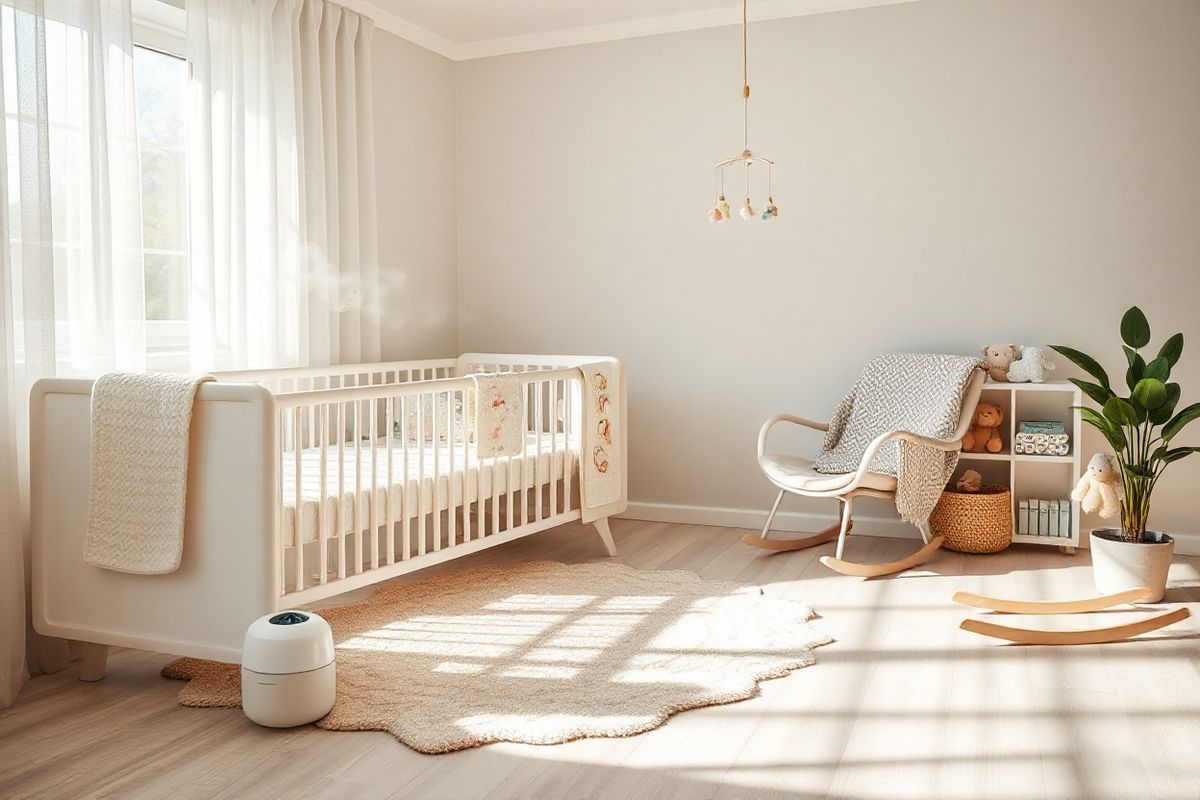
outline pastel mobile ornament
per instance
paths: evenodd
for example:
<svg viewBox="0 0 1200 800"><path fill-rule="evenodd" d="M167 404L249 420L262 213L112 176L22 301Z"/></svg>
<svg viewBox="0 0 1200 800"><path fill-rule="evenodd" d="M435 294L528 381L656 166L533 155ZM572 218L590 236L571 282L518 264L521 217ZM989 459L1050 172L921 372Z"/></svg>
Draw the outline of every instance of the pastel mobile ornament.
<svg viewBox="0 0 1200 800"><path fill-rule="evenodd" d="M725 218L722 214L719 206L715 206L708 212L708 221L711 223L718 223L725 220Z"/></svg>
<svg viewBox="0 0 1200 800"><path fill-rule="evenodd" d="M745 204L741 209L739 213L740 217L745 221L751 221L754 219L755 213L750 204L750 199L746 198Z"/></svg>
<svg viewBox="0 0 1200 800"><path fill-rule="evenodd" d="M768 205L762 210L761 219L765 221L778 217L778 209L774 203L772 198L768 196Z"/></svg>

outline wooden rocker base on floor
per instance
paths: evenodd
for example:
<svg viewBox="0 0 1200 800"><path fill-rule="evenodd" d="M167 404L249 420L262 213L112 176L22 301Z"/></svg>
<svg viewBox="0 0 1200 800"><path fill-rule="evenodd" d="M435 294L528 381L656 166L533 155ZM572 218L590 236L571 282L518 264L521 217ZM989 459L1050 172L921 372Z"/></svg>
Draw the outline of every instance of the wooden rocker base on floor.
<svg viewBox="0 0 1200 800"><path fill-rule="evenodd" d="M876 577L897 573L919 565L928 560L943 545L943 537L939 535L934 537L920 549L903 559L879 564L864 564L846 561L830 556L823 556L820 560L822 564L844 575L869 578Z"/></svg>
<svg viewBox="0 0 1200 800"><path fill-rule="evenodd" d="M1019 614L1060 614L1093 612L1119 605L1133 602L1149 595L1151 591L1149 587L1140 587L1113 594L1094 598L1065 601L1023 601L989 597L961 591L955 593L952 599L956 603L999 612Z"/></svg>
<svg viewBox="0 0 1200 800"><path fill-rule="evenodd" d="M838 537L840 528L839 524L835 524L822 531L799 539L790 539L774 540L764 538L760 535L750 533L743 536L742 541L747 544L767 550L777 552L793 551L808 548L834 540ZM847 533L851 530L853 526L852 522L848 525Z"/></svg>
<svg viewBox="0 0 1200 800"><path fill-rule="evenodd" d="M960 624L961 629L989 637L1002 639L1019 644L1034 645L1074 645L1107 643L1126 639L1173 624L1189 617L1190 613L1186 606L1129 623L1106 627L1067 631L1035 630L1005 626L973 619L966 619Z"/></svg>

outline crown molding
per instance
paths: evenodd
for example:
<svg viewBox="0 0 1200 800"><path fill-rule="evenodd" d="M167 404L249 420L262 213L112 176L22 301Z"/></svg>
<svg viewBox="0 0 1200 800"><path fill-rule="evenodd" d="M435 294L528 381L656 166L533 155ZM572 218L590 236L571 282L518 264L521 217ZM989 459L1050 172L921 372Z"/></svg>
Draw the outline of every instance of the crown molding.
<svg viewBox="0 0 1200 800"><path fill-rule="evenodd" d="M339 0L342 4L373 19L378 27L425 48L457 61L670 33L741 24L741 10L733 3L725 9L668 15L530 34L460 43L450 41L379 7L376 0ZM749 20L755 22L913 2L919 0L756 0L750 7Z"/></svg>
<svg viewBox="0 0 1200 800"><path fill-rule="evenodd" d="M669 15L511 37L458 44L459 61L509 54L611 41L742 24L741 8L731 4L731 8ZM751 22L756 22L911 2L917 0L761 0L750 4L748 17Z"/></svg>
<svg viewBox="0 0 1200 800"><path fill-rule="evenodd" d="M460 47L451 41L379 7L374 0L338 0L339 4L373 20L377 28L386 31L421 47L455 61L461 60Z"/></svg>

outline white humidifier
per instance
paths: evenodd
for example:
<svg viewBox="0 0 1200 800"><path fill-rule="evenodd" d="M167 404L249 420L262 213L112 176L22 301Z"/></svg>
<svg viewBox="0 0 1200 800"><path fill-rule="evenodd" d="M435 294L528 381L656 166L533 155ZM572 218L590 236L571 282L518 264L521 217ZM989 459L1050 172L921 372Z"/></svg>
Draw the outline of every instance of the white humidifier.
<svg viewBox="0 0 1200 800"><path fill-rule="evenodd" d="M311 723L325 716L332 708L335 698L335 653L331 628L325 620L312 612L288 610L261 617L251 624L244 638L241 675L242 703L245 714L256 724L271 727L291 727Z"/></svg>

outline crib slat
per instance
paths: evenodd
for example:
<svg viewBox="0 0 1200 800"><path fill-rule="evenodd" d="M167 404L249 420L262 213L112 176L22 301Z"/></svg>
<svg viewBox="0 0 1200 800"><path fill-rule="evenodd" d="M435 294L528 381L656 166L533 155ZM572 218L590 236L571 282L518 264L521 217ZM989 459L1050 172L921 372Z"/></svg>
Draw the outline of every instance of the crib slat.
<svg viewBox="0 0 1200 800"><path fill-rule="evenodd" d="M447 508L448 548L457 545L457 527L455 510L456 506L454 493L455 485L455 421L457 417L455 406L455 391L447 392L446 431L446 440L448 448L447 489Z"/></svg>
<svg viewBox="0 0 1200 800"><path fill-rule="evenodd" d="M557 496L559 477L556 467L558 418L558 389L559 383L556 379L549 382L550 397L549 404L550 458L549 464L550 488L549 498L550 516L557 516Z"/></svg>
<svg viewBox="0 0 1200 800"><path fill-rule="evenodd" d="M564 472L563 479L564 486L563 493L563 500L564 512L570 511L572 507L571 498L571 480L573 469L573 450L571 437L573 417L572 399L573 395L573 381L564 379L564 447L563 468Z"/></svg>
<svg viewBox="0 0 1200 800"><path fill-rule="evenodd" d="M521 480L521 514L522 524L527 524L529 520L529 493L530 469L527 448L522 455ZM528 441L528 430L531 426L528 411L522 421L523 429L523 437ZM532 385L526 385L523 389L525 395L524 399L528 405L532 392Z"/></svg>
<svg viewBox="0 0 1200 800"><path fill-rule="evenodd" d="M368 509L369 513L371 564L371 569L379 569L379 521L377 492L379 487L378 476L377 442L378 438L378 411L377 400L373 398L369 403L370 417L369 417L371 472L371 483Z"/></svg>
<svg viewBox="0 0 1200 800"><path fill-rule="evenodd" d="M337 453L337 497L335 513L338 575L339 579L346 577L347 572L345 560L345 532L346 528L345 509L345 448L346 426L346 405L344 401L340 401L337 405L336 419Z"/></svg>
<svg viewBox="0 0 1200 800"><path fill-rule="evenodd" d="M403 518L402 547L401 559L405 561L409 560L411 553L411 504L409 498L410 474L410 462L409 458L410 444L409 421L409 397L403 397L401 415L403 475L402 502L401 511Z"/></svg>
<svg viewBox="0 0 1200 800"><path fill-rule="evenodd" d="M285 420L286 410L278 412L276 422L277 444L276 448L278 460L277 467L278 480L275 487L277 495L276 507L282 510L285 491L285 447L286 431ZM284 515L281 511L277 516L275 555L277 559L277 585L280 596L287 593L285 551L283 544L285 540L284 533ZM295 513L299 514L299 503L295 502Z"/></svg>
<svg viewBox="0 0 1200 800"><path fill-rule="evenodd" d="M426 394L418 395L417 415L418 481L417 508L418 520L417 530L418 536L417 549L418 555L424 555L426 551L426 512L424 494L425 472L424 468L425 460L425 435L424 412L424 401Z"/></svg>
<svg viewBox="0 0 1200 800"><path fill-rule="evenodd" d="M302 408L295 408L292 415L293 429L294 474L296 507L294 531L296 573L295 578L296 591L303 590L305 582L304 567L304 546L302 530L302 479L303 475L302 464L303 451L301 445L302 421Z"/></svg>
<svg viewBox="0 0 1200 800"><path fill-rule="evenodd" d="M361 510L362 493L361 432L361 417L362 405L361 401L355 401L354 406L353 434L354 440L354 489L352 513L354 544L354 574L361 574L363 561ZM355 381L357 386L357 375Z"/></svg>
<svg viewBox="0 0 1200 800"><path fill-rule="evenodd" d="M325 403L318 406L319 412L317 423L319 430L319 469L320 479L317 510L317 526L319 542L319 582L324 585L327 581L328 569L328 536L326 522L326 511L328 460L328 447L327 443L328 425L328 407Z"/></svg>
<svg viewBox="0 0 1200 800"><path fill-rule="evenodd" d="M395 517L392 493L395 486L393 470L393 452L394 398L385 398L386 416L385 425L386 447L386 485L384 499L386 514L386 560L388 565L395 563Z"/></svg>
<svg viewBox="0 0 1200 800"><path fill-rule="evenodd" d="M440 472L439 411L439 399L443 396L441 392L431 395L432 405L431 443L433 448L433 477L431 491L433 546L435 552L441 550L441 513L439 492Z"/></svg>
<svg viewBox="0 0 1200 800"><path fill-rule="evenodd" d="M541 465L542 443L541 433L543 428L541 387L543 383L539 381L534 383L535 406L534 413L535 455L533 476L535 503L535 517L538 522L543 518L542 483L542 469Z"/></svg>

